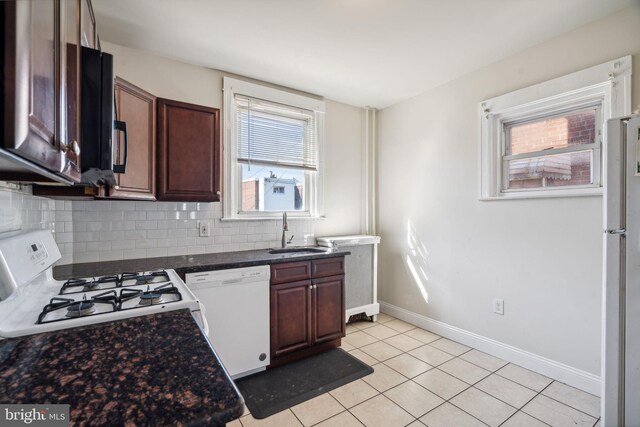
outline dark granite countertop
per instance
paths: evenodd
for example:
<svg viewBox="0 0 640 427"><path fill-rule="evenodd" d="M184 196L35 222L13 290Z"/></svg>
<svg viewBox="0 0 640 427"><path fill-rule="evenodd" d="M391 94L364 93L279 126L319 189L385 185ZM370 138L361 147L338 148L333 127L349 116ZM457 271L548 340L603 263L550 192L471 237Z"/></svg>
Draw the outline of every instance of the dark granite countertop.
<svg viewBox="0 0 640 427"><path fill-rule="evenodd" d="M264 250L257 250L177 256L116 261L72 264L59 266L54 268L54 277L58 280L67 280L73 278L108 275L126 272L137 272L164 269L174 269L181 275L187 273L254 266L341 256L350 255L350 251L338 250L330 250L324 253L308 253L310 252L279 254L270 254L268 248Z"/></svg>
<svg viewBox="0 0 640 427"><path fill-rule="evenodd" d="M70 404L71 425L222 425L239 417L243 411L243 401L188 309L163 313L0 341L0 403Z"/></svg>

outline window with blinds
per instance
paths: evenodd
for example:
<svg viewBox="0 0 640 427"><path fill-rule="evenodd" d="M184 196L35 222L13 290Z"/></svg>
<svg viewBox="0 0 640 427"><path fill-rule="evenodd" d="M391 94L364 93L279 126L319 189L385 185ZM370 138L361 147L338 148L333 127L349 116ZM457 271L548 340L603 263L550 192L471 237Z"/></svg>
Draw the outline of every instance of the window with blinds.
<svg viewBox="0 0 640 427"><path fill-rule="evenodd" d="M318 167L318 153L315 129L315 121L314 112L274 103L241 95L235 95L238 148L237 161L247 164L258 164L317 171Z"/></svg>
<svg viewBox="0 0 640 427"><path fill-rule="evenodd" d="M321 160L322 130L324 103L316 99L286 92L280 90L233 79L224 78L225 98L225 192L228 196L225 201L224 210L225 217L235 218L244 217L275 217L287 212L300 216L318 216L322 201L320 188L322 168Z"/></svg>

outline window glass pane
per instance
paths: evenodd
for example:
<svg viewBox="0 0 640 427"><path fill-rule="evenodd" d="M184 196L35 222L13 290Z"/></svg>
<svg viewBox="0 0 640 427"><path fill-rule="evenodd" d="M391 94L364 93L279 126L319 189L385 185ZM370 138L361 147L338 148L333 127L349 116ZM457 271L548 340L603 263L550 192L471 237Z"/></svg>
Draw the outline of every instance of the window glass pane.
<svg viewBox="0 0 640 427"><path fill-rule="evenodd" d="M312 173L296 169L278 168L271 166L240 164L242 171L242 184L241 189L242 211L306 211L305 188L305 173Z"/></svg>
<svg viewBox="0 0 640 427"><path fill-rule="evenodd" d="M507 141L506 154L511 155L541 151L546 149L559 148L575 145L595 143L596 134L596 108L538 120L534 121L507 126L508 137Z"/></svg>
<svg viewBox="0 0 640 427"><path fill-rule="evenodd" d="M593 150L583 151L554 155L519 159L508 161L508 189L559 187L577 185L587 185L593 183L592 172Z"/></svg>

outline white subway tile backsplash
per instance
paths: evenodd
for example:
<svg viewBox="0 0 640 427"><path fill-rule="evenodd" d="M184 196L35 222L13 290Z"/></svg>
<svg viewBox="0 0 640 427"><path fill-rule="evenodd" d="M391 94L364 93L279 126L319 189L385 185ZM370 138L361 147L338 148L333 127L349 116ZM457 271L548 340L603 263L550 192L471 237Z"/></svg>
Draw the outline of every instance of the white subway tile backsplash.
<svg viewBox="0 0 640 427"><path fill-rule="evenodd" d="M239 244L235 243L228 243L230 244L225 244L223 245L223 249L225 252L238 251L240 250Z"/></svg>
<svg viewBox="0 0 640 427"><path fill-rule="evenodd" d="M156 203L140 201L139 202L135 202L135 206L137 211L153 211L157 210L157 205Z"/></svg>
<svg viewBox="0 0 640 427"><path fill-rule="evenodd" d="M135 247L135 240L116 240L111 243L111 247L115 250L120 249L134 249Z"/></svg>
<svg viewBox="0 0 640 427"><path fill-rule="evenodd" d="M144 211L125 211L124 214L123 218L126 222L127 221L146 220L146 212Z"/></svg>
<svg viewBox="0 0 640 427"><path fill-rule="evenodd" d="M148 248L147 251L146 257L150 258L157 257L166 257L167 255L167 248Z"/></svg>
<svg viewBox="0 0 640 427"><path fill-rule="evenodd" d="M185 247L181 247L175 246L167 249L167 255L170 256L182 256L187 254L187 248Z"/></svg>
<svg viewBox="0 0 640 427"><path fill-rule="evenodd" d="M124 212L122 211L101 211L99 212L100 218L100 220L105 221L118 221L118 220L122 221L124 218Z"/></svg>
<svg viewBox="0 0 640 427"><path fill-rule="evenodd" d="M144 249L157 247L157 240L147 239L143 239L145 240L136 240L136 248L144 248Z"/></svg>
<svg viewBox="0 0 640 427"><path fill-rule="evenodd" d="M201 254L205 253L205 246L203 245L196 245L192 246L188 246L187 249L187 254L192 255L197 254Z"/></svg>
<svg viewBox="0 0 640 427"><path fill-rule="evenodd" d="M168 238L170 239L158 239L158 247L172 247L177 246L177 239L173 238Z"/></svg>
<svg viewBox="0 0 640 427"><path fill-rule="evenodd" d="M164 229L156 229L152 230L148 230L147 233L147 238L152 239L157 239L166 238L167 236L168 230Z"/></svg>
<svg viewBox="0 0 640 427"><path fill-rule="evenodd" d="M157 229L157 221L152 221L148 220L146 221L136 221L136 229L145 230Z"/></svg>
<svg viewBox="0 0 640 427"><path fill-rule="evenodd" d="M106 251L111 250L111 243L112 242L108 241L96 240L98 241L91 241L86 243L86 251L89 252L94 252Z"/></svg>
<svg viewBox="0 0 640 427"><path fill-rule="evenodd" d="M124 250L123 253L123 259L133 259L146 258L147 253L146 249L132 249L128 250Z"/></svg>
<svg viewBox="0 0 640 427"><path fill-rule="evenodd" d="M121 250L113 250L111 251L101 251L99 254L99 261L112 261L119 260L123 259L123 251Z"/></svg>
<svg viewBox="0 0 640 427"><path fill-rule="evenodd" d="M221 203L202 203L123 201L69 201L51 200L32 196L26 192L0 189L0 232L8 227L28 229L56 227L55 237L62 254L60 264L154 257L177 256L228 251L263 249L280 246L281 220L235 221L221 221L222 213ZM315 221L290 219L290 235L295 235L294 244L312 243ZM199 221L207 221L210 226L210 236L200 238L198 228Z"/></svg>
<svg viewBox="0 0 640 427"><path fill-rule="evenodd" d="M219 244L213 244L211 245L206 245L205 251L207 252L205 253L218 253L223 251L223 245Z"/></svg>
<svg viewBox="0 0 640 427"><path fill-rule="evenodd" d="M167 215L166 212L162 211L149 211L151 212L147 212L147 220L165 220Z"/></svg>
<svg viewBox="0 0 640 427"><path fill-rule="evenodd" d="M74 252L73 257L73 263L81 263L94 262L98 262L99 258L99 256L98 258L99 252L89 252L83 251L85 252Z"/></svg>
<svg viewBox="0 0 640 427"><path fill-rule="evenodd" d="M248 239L247 235L233 235L235 236L231 236L233 244L234 243L247 243Z"/></svg>
<svg viewBox="0 0 640 427"><path fill-rule="evenodd" d="M178 238L187 237L187 230L185 229L168 229L167 232L168 237Z"/></svg>
<svg viewBox="0 0 640 427"><path fill-rule="evenodd" d="M111 204L111 210L116 211L134 211L136 206L135 202L121 201L112 201Z"/></svg>

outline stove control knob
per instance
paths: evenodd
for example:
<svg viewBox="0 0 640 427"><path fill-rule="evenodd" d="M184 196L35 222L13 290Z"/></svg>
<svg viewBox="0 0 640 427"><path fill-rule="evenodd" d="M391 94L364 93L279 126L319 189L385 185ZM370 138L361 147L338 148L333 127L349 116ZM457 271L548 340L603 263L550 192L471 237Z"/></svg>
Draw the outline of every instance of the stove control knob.
<svg viewBox="0 0 640 427"><path fill-rule="evenodd" d="M261 361L264 361L266 359L266 355L265 353L261 353L259 357L260 362Z"/></svg>

